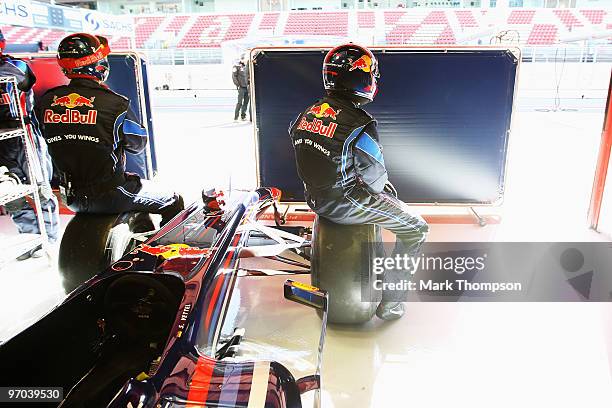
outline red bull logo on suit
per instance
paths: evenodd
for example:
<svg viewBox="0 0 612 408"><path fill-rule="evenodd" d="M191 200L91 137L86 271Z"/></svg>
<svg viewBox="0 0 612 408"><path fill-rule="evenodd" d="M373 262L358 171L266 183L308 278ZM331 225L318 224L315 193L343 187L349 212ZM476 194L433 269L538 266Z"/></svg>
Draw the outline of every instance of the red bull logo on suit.
<svg viewBox="0 0 612 408"><path fill-rule="evenodd" d="M313 121L308 121L303 116L297 128L299 130L303 130L323 136L331 138L334 136L335 131L337 127L337 124L333 122L329 123L326 127L321 120L314 118Z"/></svg>
<svg viewBox="0 0 612 408"><path fill-rule="evenodd" d="M54 96L54 100L51 106L63 106L70 109L77 107L85 106L92 108L94 107L93 102L94 104L95 97L87 98L80 95L76 93L71 93L67 95L60 97Z"/></svg>
<svg viewBox="0 0 612 408"><path fill-rule="evenodd" d="M311 114L318 118L330 118L337 121L337 116L341 111L340 109L336 110L327 103L324 103L320 105L315 105L311 107L307 114Z"/></svg>
<svg viewBox="0 0 612 408"><path fill-rule="evenodd" d="M51 106L60 106L68 108L63 113L57 113L50 109L45 110L43 119L45 123L51 123L55 124L59 123L70 124L81 124L92 125L96 124L97 118L97 110L90 110L85 113L82 113L78 110L74 110L74 108L82 107L93 108L95 97L88 98L75 93L71 93L62 97L54 96Z"/></svg>

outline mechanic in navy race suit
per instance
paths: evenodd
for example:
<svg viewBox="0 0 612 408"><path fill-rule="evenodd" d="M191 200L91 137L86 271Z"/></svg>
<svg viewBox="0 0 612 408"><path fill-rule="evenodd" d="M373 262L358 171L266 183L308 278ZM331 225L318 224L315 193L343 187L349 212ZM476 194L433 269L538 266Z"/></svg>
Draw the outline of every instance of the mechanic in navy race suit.
<svg viewBox="0 0 612 408"><path fill-rule="evenodd" d="M15 101L11 83L3 84L0 88L0 129L8 129L22 127L18 116L17 105L21 106L26 126L27 136L36 150L40 166L33 165L34 174L39 172L37 181L46 231L51 243L57 239L59 220L57 200L53 194L50 184L53 172L52 164L45 141L41 134L36 118L33 112L34 97L32 89L36 81L36 77L26 62L3 53L6 46L6 42L0 30L0 77L12 76L16 78L19 101ZM20 138L10 138L0 142L0 166L4 166L23 183L29 183L28 170L25 148ZM31 233L40 234L38 222L33 208L24 197L4 205L20 233ZM39 254L38 247L17 258L22 260Z"/></svg>
<svg viewBox="0 0 612 408"><path fill-rule="evenodd" d="M77 213L119 213L129 211L140 211L162 215L162 226L184 208L182 197L176 193L162 191L153 183L125 171L125 152L136 153L142 152L147 142L147 131L138 122L130 108L128 99L114 92L104 85L109 73L108 55L110 50L107 40L103 37L82 33L68 35L58 45L58 62L66 76L71 79L69 84L50 89L42 97L37 112L51 156L58 170L68 206Z"/></svg>
<svg viewBox="0 0 612 408"><path fill-rule="evenodd" d="M389 183L374 118L360 107L372 101L377 93L378 63L374 55L366 48L350 43L333 49L326 55L323 65L323 76L326 95L304 111L290 127L290 133L294 149L298 173L305 186L306 201L310 208L320 216L339 224L376 224L395 233L398 239L397 251L402 250L410 256L418 252L428 233L428 225L419 215L411 214L405 204L397 199L393 186ZM398 319L404 314L403 293L383 290L383 298L375 313L383 320ZM390 276L385 275L384 281L393 281Z"/></svg>

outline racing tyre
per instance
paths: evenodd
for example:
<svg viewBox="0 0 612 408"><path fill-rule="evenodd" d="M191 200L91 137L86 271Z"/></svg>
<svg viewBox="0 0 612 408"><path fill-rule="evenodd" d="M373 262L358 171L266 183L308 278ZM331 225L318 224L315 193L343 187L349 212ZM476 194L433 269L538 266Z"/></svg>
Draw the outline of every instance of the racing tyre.
<svg viewBox="0 0 612 408"><path fill-rule="evenodd" d="M121 214L77 214L67 225L61 241L58 262L59 270L63 277L64 290L69 293L81 284L104 269L111 263L117 261L126 253L132 250L137 244L133 239L133 234L154 230L154 225L148 213L129 212Z"/></svg>
<svg viewBox="0 0 612 408"><path fill-rule="evenodd" d="M329 295L328 318L329 323L350 324L361 324L371 320L381 299L381 293L373 290L374 272L372 267L373 263L373 258L377 256L380 239L380 227L373 225L342 225L334 223L324 218L317 217L314 224L312 241L311 278L313 285L328 291Z"/></svg>

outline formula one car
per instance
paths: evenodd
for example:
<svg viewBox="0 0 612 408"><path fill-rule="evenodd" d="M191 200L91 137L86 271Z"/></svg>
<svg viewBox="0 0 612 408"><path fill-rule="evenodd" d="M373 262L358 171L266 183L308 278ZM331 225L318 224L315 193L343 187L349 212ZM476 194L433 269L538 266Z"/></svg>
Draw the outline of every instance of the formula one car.
<svg viewBox="0 0 612 408"><path fill-rule="evenodd" d="M321 383L320 368L328 299L326 292L303 283L287 280L282 288L285 298L316 308L323 318L316 373L296 380L286 367L276 361L246 361L235 358L245 331L237 327L232 334L223 336L221 330L238 273L238 264L241 258L259 256L273 257L291 250L297 257L277 259L299 264L299 252L304 255L302 263L307 266L307 255L302 253L308 243L305 237L282 229L260 225L256 220L275 205L281 191L263 187L254 192L244 192L230 205L225 205L213 194L190 206L162 228L153 232L134 249L70 293L65 301L36 323L0 346L0 384L24 387L62 387L64 391L60 407L242 407L297 408L302 406L301 394L314 390L318 395Z"/></svg>

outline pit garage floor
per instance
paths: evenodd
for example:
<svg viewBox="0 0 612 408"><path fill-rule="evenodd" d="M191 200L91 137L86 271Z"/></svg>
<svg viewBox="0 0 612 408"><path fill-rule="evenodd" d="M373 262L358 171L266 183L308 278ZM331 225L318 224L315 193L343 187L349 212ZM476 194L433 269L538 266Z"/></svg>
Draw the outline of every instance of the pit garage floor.
<svg viewBox="0 0 612 408"><path fill-rule="evenodd" d="M612 407L612 305L608 303L409 303L404 318L387 324L376 319L362 327L329 327L323 363L323 406L336 408L399 407L439 408L454 407L585 407ZM505 201L500 208L479 208L480 213L501 215L501 223L482 227L475 224L432 224L430 241L606 241L610 239L586 228L586 215L602 123L604 101L573 100L563 103L579 110L574 112L538 112L534 108L552 105L546 101L525 101L519 103L510 144ZM197 198L202 187L216 185L227 189L248 188L255 186L253 130L250 122L233 123L233 93L199 93L154 95L159 172L158 181L183 193L189 202ZM287 365L296 376L313 373L320 321L314 312L282 300L281 284L285 277L240 277L233 308L226 325L239 321L246 328L245 355L272 357ZM21 262L13 262L0 269L0 341L11 337L63 298L61 278L54 266L49 267L45 257ZM468 214L467 209L415 207L415 211L425 214L448 213ZM9 233L14 229L8 217L0 217L0 233ZM40 352L50 352L42 339ZM297 275L297 280L309 281L308 275ZM64 226L69 217L62 216Z"/></svg>

